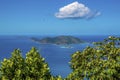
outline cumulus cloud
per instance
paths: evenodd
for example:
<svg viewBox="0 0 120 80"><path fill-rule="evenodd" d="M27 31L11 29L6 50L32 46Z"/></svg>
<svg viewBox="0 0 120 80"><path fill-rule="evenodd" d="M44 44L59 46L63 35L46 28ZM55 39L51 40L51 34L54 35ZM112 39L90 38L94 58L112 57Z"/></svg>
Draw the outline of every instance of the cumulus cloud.
<svg viewBox="0 0 120 80"><path fill-rule="evenodd" d="M97 11L93 12L95 11L93 11L83 4L76 1L77 2L74 2L65 6L60 8L59 11L60 12L55 13L55 15L56 17L61 19L68 18L72 19L77 18L86 18L87 19L95 17L100 15L101 13Z"/></svg>

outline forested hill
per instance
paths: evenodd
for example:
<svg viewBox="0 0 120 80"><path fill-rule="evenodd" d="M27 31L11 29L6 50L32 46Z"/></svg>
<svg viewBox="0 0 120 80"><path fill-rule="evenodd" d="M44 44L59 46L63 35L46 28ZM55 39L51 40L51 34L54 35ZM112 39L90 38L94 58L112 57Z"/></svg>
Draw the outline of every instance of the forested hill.
<svg viewBox="0 0 120 80"><path fill-rule="evenodd" d="M38 42L43 43L48 43L60 45L65 44L77 44L85 42L80 39L76 37L70 36L58 36L56 37L46 37L42 39L32 38L31 39Z"/></svg>

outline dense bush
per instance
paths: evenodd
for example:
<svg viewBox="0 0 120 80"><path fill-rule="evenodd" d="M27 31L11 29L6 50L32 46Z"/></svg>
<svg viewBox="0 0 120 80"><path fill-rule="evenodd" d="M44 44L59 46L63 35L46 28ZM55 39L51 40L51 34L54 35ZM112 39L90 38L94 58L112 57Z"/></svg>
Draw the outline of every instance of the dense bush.
<svg viewBox="0 0 120 80"><path fill-rule="evenodd" d="M66 80L84 80L86 77L86 79L95 80L120 80L120 38L114 37L108 37L110 38L106 39L102 42L97 42L93 44L96 46L92 47L88 47L86 48L82 51L78 51L71 55L71 57L70 66L73 71L66 77ZM37 49L33 47L28 53L27 53L25 58L22 57L21 52L19 49L15 49L12 54L12 56L8 59L5 58L2 62L0 68L0 80L62 80L64 79L60 76L56 76L56 77L51 75L50 72L48 65L45 61L41 56L37 50Z"/></svg>
<svg viewBox="0 0 120 80"><path fill-rule="evenodd" d="M92 80L120 80L120 44L119 46L120 42L120 38L112 37L110 36L107 40L106 38L103 42L99 42L93 43L96 45L93 47L88 47L82 51L83 52L78 51L73 54L72 54L71 58L72 58L70 62L70 65L73 71L72 74L71 72L67 78L67 80L83 80L85 78Z"/></svg>
<svg viewBox="0 0 120 80"><path fill-rule="evenodd" d="M2 80L46 80L50 79L51 75L50 76L50 71L48 65L45 61L44 58L41 57L38 52L35 48L33 48L26 54L26 58L24 59L21 55L21 51L18 49L14 50L14 52L13 52L11 57L8 59L4 59L2 63L1 62L1 66L0 70L2 74Z"/></svg>

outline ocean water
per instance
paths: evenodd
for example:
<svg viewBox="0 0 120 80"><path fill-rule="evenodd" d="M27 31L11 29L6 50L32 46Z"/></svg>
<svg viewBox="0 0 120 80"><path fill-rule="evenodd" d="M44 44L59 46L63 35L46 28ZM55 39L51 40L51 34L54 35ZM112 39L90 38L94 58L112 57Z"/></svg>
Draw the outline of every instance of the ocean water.
<svg viewBox="0 0 120 80"><path fill-rule="evenodd" d="M69 62L71 58L70 59L71 54L72 54L77 51L79 50L82 51L86 46L90 46L92 42L102 41L105 38L107 38L107 36L75 36L81 39L82 40L86 41L87 43L76 44L70 45L74 48L60 48L63 46L59 46L51 44L42 44L35 42L30 39L30 37L42 38L46 36L0 36L0 61L1 61L5 58L9 58L11 56L11 52L15 49L19 48L22 52L22 54L25 58L25 55L33 46L37 48L42 56L43 58L44 56L45 60L48 64L50 68L51 72L51 74L56 75L61 75L62 77L66 77L71 71L70 66L69 68L69 63L67 62Z"/></svg>

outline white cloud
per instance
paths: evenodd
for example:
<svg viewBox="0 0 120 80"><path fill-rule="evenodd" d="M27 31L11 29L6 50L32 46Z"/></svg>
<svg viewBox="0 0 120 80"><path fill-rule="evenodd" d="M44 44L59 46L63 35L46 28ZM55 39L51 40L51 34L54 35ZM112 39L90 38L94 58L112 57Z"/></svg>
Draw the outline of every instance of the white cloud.
<svg viewBox="0 0 120 80"><path fill-rule="evenodd" d="M87 7L83 4L82 3L78 3L77 1L75 2L74 2L65 6L60 8L59 11L60 12L55 13L55 16L58 18L64 19L65 18L72 18L70 19L75 18L86 18L87 19L95 17L100 15L102 13L98 12L94 12L92 11Z"/></svg>

